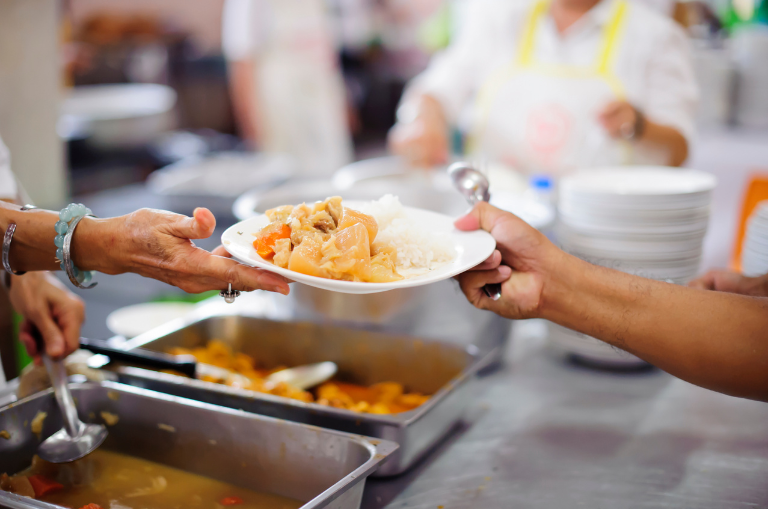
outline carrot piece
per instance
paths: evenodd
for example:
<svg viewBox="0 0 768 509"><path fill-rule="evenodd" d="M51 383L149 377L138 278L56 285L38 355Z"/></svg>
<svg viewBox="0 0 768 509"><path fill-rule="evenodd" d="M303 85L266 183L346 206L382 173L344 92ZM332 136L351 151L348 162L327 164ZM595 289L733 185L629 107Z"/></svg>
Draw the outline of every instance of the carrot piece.
<svg viewBox="0 0 768 509"><path fill-rule="evenodd" d="M231 497L226 497L221 500L220 499L220 504L224 506L228 506L237 505L243 504L243 500L239 497L235 496L229 496Z"/></svg>
<svg viewBox="0 0 768 509"><path fill-rule="evenodd" d="M265 227L257 234L257 238L253 243L258 255L265 259L270 259L275 255L274 247L277 240L291 237L291 227L281 222L273 222Z"/></svg>
<svg viewBox="0 0 768 509"><path fill-rule="evenodd" d="M97 504L93 503L90 503L80 508L81 509L103 509L102 507Z"/></svg>
<svg viewBox="0 0 768 509"><path fill-rule="evenodd" d="M33 475L28 477L29 481L33 488L36 498L41 497L64 488L62 484L49 479L41 475Z"/></svg>

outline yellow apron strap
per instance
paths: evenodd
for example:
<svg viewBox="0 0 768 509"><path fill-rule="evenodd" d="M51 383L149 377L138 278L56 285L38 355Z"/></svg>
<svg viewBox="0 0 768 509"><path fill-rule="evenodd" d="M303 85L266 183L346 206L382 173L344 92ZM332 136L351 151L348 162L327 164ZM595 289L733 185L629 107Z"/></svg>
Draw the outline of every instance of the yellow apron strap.
<svg viewBox="0 0 768 509"><path fill-rule="evenodd" d="M623 24L628 6L627 0L620 0L615 5L613 14L609 23L605 25L603 34L601 51L599 53L597 63L597 73L605 78L609 73L614 60L619 39L623 32Z"/></svg>
<svg viewBox="0 0 768 509"><path fill-rule="evenodd" d="M517 60L517 65L524 67L530 66L533 60L533 57L537 27L539 21L547 11L549 4L548 0L540 0L534 6L529 15L525 25L518 49Z"/></svg>

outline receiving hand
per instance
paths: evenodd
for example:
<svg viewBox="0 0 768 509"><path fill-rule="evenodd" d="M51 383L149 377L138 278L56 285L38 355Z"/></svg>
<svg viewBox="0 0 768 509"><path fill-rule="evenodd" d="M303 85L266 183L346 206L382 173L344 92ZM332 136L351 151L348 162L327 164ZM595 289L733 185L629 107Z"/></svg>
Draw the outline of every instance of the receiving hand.
<svg viewBox="0 0 768 509"><path fill-rule="evenodd" d="M289 294L287 281L279 275L244 265L226 257L218 256L196 246L191 240L211 237L216 223L214 216L207 208L197 208L191 217L164 211L149 209L141 209L128 215L110 219L90 219L82 222L83 230L79 227L73 240L73 255L77 265L109 274L132 272L168 283L190 293L199 293L210 290L225 290L231 283L234 290L249 291L259 289ZM98 246L87 251L78 247L85 246Z"/></svg>
<svg viewBox="0 0 768 509"><path fill-rule="evenodd" d="M12 276L9 294L11 303L16 311L24 317L19 338L38 365L41 358L31 332L34 326L38 329L44 341L46 354L53 358L61 358L67 356L78 348L81 328L85 318L85 308L81 299L66 289L62 283L48 272L31 272L21 276Z"/></svg>
<svg viewBox="0 0 768 509"><path fill-rule="evenodd" d="M694 288L740 294L753 296L768 297L768 274L757 277L748 277L734 271L720 269L716 269L708 272L690 282L688 286Z"/></svg>
<svg viewBox="0 0 768 509"><path fill-rule="evenodd" d="M631 104L625 101L615 101L610 103L599 113L598 118L599 122L612 138L631 138L634 134L638 118L638 112Z"/></svg>
<svg viewBox="0 0 768 509"><path fill-rule="evenodd" d="M497 250L484 262L473 269L456 277L465 295L472 304L481 309L487 309L508 318L521 319L534 317L539 314L548 272L546 268L554 265L562 253L543 235L516 216L498 209L486 203L479 203L469 214L456 220L455 225L459 230L468 231L480 229L490 232L497 242ZM486 296L482 289L485 284L502 283L502 296L497 302Z"/></svg>

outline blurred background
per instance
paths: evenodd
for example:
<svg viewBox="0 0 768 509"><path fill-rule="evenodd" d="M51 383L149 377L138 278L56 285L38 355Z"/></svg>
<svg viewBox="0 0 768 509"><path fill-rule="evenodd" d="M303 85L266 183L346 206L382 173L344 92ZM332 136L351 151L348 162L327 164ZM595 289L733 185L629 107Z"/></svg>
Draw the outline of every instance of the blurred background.
<svg viewBox="0 0 768 509"><path fill-rule="evenodd" d="M145 205L189 214L195 205L211 206L222 227L236 222L231 208L237 196L255 187L270 185L288 176L327 176L351 162L387 154L386 138L405 84L426 67L431 55L448 45L463 21L462 11L473 0L195 0L1 0L0 5L0 132L12 155L12 168L37 205L56 209L71 201L84 202L102 216L123 214ZM697 132L686 166L707 171L719 176L702 268L729 265L743 192L751 174L768 169L768 0L713 0L703 1L635 0L650 4L683 25L692 44L700 95ZM102 317L108 310L168 294L169 287L132 276L119 276L88 293L89 316ZM107 335L102 319L90 319L84 334ZM297 132L287 134L281 124L299 116L308 119Z"/></svg>

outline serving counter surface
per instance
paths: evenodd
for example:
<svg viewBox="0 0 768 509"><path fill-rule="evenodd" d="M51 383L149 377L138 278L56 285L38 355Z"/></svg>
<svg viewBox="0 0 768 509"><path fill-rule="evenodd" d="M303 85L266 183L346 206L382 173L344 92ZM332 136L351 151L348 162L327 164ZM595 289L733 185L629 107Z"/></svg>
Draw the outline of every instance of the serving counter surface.
<svg viewBox="0 0 768 509"><path fill-rule="evenodd" d="M503 367L480 380L484 392L468 415L468 422L411 471L397 478L372 480L367 486L363 506L369 508L523 508L661 508L684 507L711 508L768 507L768 404L729 397L696 387L655 369L631 373L599 371L576 365L547 353L539 322L518 323Z"/></svg>

